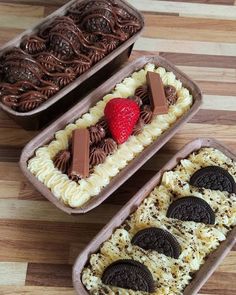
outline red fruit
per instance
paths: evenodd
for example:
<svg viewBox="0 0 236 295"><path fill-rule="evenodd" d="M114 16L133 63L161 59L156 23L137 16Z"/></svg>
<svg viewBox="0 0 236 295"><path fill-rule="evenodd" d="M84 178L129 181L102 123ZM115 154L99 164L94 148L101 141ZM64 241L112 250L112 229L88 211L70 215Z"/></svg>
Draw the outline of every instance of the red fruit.
<svg viewBox="0 0 236 295"><path fill-rule="evenodd" d="M124 143L129 137L132 133L135 125L139 118L140 114L140 109L138 105L135 101L127 99L121 98L114 98L108 102L106 106L104 111L105 115L109 128L114 140L119 144Z"/></svg>

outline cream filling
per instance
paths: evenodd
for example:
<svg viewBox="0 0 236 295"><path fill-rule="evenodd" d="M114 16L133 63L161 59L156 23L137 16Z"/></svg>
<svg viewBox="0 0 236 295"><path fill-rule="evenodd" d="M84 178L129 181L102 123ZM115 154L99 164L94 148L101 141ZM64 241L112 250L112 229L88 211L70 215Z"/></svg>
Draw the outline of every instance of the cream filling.
<svg viewBox="0 0 236 295"><path fill-rule="evenodd" d="M157 68L152 64L147 64L144 69L133 73L131 77L125 78L121 83L117 84L113 92L105 96L93 107L85 114L74 123L69 124L62 130L55 132L55 139L46 146L37 149L35 155L28 163L28 169L43 183L51 190L54 196L68 205L74 208L80 207L94 196L98 195L105 186L109 184L110 180L115 176L136 156L141 153L143 149L154 141L191 107L193 101L192 97L187 89L182 87L182 83L178 80L172 72L168 72L162 67ZM134 93L136 88L146 83L146 77L147 71L153 71L159 73L165 85L169 84L177 88L178 94L178 99L176 103L169 108L168 114L156 116L151 123L145 126L143 132L136 136L132 135L125 143L121 144L113 154L107 157L104 163L96 166L93 173L87 178L76 182L69 179L67 175L60 172L53 164L53 159L58 152L68 147L68 141L71 137L72 131L78 128L85 128L97 123L104 114L104 109L107 102L113 98L118 97L126 98Z"/></svg>
<svg viewBox="0 0 236 295"><path fill-rule="evenodd" d="M89 293L94 295L103 294L115 295L118 294L131 295L146 294L143 292L139 292L103 285L101 278L105 268L115 261L121 259L133 259L145 264L152 273L156 286L155 295L183 294L185 288L191 279L191 273L197 271L204 262L207 255L217 248L221 241L225 240L227 232L236 224L236 195L223 192L204 189L200 190L189 185L189 181L192 174L197 170L204 166L216 165L224 168L229 171L236 181L236 164L221 152L212 148L203 148L199 151L191 154L187 159L181 160L179 165L174 169L163 174L162 180L160 185L156 187L131 216L130 220L127 220L124 225L115 230L114 234L101 246L99 253L95 253L91 255L88 267L84 268L82 275L82 280ZM182 197L192 195L202 198L208 202L215 212L216 217L216 221L215 225L206 225L201 223L189 222L184 222L166 217L167 210L171 202L176 198ZM169 231L175 236L180 244L182 251L179 259L174 259L158 253L155 251L146 251L138 247L131 244L132 237L140 230L151 226L158 227Z"/></svg>

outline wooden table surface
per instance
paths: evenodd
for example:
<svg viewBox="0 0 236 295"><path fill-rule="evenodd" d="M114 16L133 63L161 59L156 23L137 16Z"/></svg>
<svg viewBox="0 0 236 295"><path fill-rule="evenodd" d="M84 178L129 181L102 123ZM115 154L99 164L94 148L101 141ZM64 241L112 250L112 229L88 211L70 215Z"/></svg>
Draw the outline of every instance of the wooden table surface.
<svg viewBox="0 0 236 295"><path fill-rule="evenodd" d="M187 142L199 136L212 136L229 146L232 150L236 151L236 0L199 0L183 1L130 0L130 2L143 12L146 20L146 28L140 40L136 43L132 58L153 52L170 60L197 81L204 94L204 103L198 114L155 156L100 207L85 215L77 217L71 217L59 211L33 188L21 173L17 163L21 150L28 141L35 136L38 132L29 132L16 125L13 121L0 111L0 295L30 294L61 295L68 295L75 294L72 287L71 272L73 263L77 255L104 225L163 164L178 150ZM67 1L63 0L6 0L0 2L0 43L3 44L53 11ZM231 295L236 294L236 247L231 251L214 274L201 290L199 294Z"/></svg>

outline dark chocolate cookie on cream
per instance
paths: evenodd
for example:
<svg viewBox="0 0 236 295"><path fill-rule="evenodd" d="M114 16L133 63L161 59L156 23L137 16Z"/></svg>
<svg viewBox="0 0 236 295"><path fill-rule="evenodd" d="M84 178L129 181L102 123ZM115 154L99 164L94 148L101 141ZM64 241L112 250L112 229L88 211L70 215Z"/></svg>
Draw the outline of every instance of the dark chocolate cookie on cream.
<svg viewBox="0 0 236 295"><path fill-rule="evenodd" d="M130 289L136 291L141 291L151 293L155 291L154 282L153 278L151 273L146 266L139 262L134 260L129 260L123 259L125 260L120 260L116 261L107 267L104 272L102 276L102 281L104 284L118 287L126 289Z"/></svg>
<svg viewBox="0 0 236 295"><path fill-rule="evenodd" d="M210 166L199 169L191 176L190 183L191 185L208 189L215 190L226 191L230 193L236 193L236 184L234 180L234 179L230 173L221 167L217 166Z"/></svg>
<svg viewBox="0 0 236 295"><path fill-rule="evenodd" d="M177 240L172 234L167 231L160 228L151 227L142 230L136 233L132 240L132 244L140 247L146 250L154 250L169 257L178 258L181 252L181 248Z"/></svg>
<svg viewBox="0 0 236 295"><path fill-rule="evenodd" d="M167 217L177 219L184 221L191 221L203 223L208 224L214 224L215 222L215 216L214 212L208 203L202 199L197 197L191 196L187 196L189 197L183 197L178 199L171 203L171 204L168 209L167 213Z"/></svg>

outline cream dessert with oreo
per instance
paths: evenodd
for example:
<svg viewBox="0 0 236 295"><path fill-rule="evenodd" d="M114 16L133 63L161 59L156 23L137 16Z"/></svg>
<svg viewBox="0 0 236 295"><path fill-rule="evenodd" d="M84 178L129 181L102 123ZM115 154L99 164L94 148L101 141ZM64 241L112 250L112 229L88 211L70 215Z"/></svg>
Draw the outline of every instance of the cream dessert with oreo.
<svg viewBox="0 0 236 295"><path fill-rule="evenodd" d="M226 237L229 232L236 224L236 163L216 149L207 147L192 153L186 159L182 159L178 165L172 170L164 173L159 185L146 197L136 211L129 216L120 227L115 230L111 237L102 244L98 252L91 255L88 262L82 272L81 279L89 294L96 295L104 294L117 295L139 294L172 295L183 294L185 288L189 283L197 270L201 267L208 255L215 250Z"/></svg>
<svg viewBox="0 0 236 295"><path fill-rule="evenodd" d="M36 150L35 155L28 163L28 169L51 190L54 196L69 206L76 208L80 207L94 196L98 195L109 182L115 176L149 145L176 122L178 118L188 111L194 102L192 96L172 72L167 72L163 67L157 67L153 64L147 64L144 68L134 73L117 85L113 91L105 96L85 114L75 122L68 125L62 130L56 131L55 138L49 144ZM79 141L85 142L80 160L76 159L80 151L76 147ZM75 132L78 129L88 129L89 136L82 137Z"/></svg>

